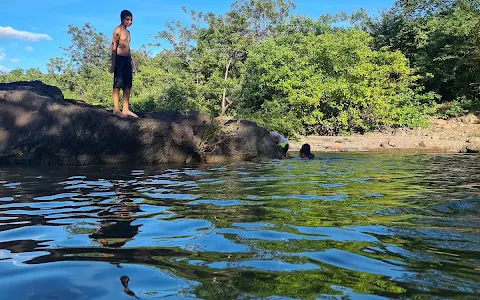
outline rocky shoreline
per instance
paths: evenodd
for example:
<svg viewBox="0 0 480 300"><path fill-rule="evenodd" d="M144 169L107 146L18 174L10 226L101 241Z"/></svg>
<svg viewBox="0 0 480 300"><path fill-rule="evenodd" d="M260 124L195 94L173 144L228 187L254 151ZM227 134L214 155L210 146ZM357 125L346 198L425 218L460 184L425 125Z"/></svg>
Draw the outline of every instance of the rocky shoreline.
<svg viewBox="0 0 480 300"><path fill-rule="evenodd" d="M337 136L304 136L300 137L300 141L290 141L290 149L293 151L298 151L303 143L309 143L313 152L407 152L430 153L478 153L480 150L480 117L472 114L459 118L448 120L430 118L428 127L420 129L397 129L389 131L377 132L371 132L364 134L357 134L345 137Z"/></svg>
<svg viewBox="0 0 480 300"><path fill-rule="evenodd" d="M231 121L226 124L218 124L207 116L198 113L184 114L166 111L147 113L137 113L141 118L120 118L104 107L93 106L80 101L64 99L63 94L58 88L35 81L0 84L0 165L14 165L18 164L37 165L74 165L130 163L128 164L203 163L236 160L255 161L282 157L282 150L272 141L268 130L248 121Z"/></svg>
<svg viewBox="0 0 480 300"><path fill-rule="evenodd" d="M224 161L256 161L281 158L283 150L272 141L269 131L249 121L236 121L220 122L205 115L196 113L186 114L164 111L149 113L137 113L141 118L119 118L103 107L90 105L80 101L64 99L63 94L58 88L35 81L28 82L0 83L0 165L18 164L39 165L74 165L128 163L139 164L186 163L216 163ZM309 143L313 152L399 152L476 153L480 151L480 118L474 114L460 118L449 120L430 119L428 128L420 129L400 129L347 136L302 136L299 141L290 141L290 151L297 152L303 143Z"/></svg>

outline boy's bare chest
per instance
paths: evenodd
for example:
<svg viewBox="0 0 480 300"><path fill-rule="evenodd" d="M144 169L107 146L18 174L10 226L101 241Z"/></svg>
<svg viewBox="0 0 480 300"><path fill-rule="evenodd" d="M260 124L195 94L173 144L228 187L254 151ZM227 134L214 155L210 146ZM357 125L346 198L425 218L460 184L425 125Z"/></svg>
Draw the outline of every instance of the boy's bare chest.
<svg viewBox="0 0 480 300"><path fill-rule="evenodd" d="M129 32L125 30L126 31L122 31L120 35L120 41L123 43L129 43L130 41L130 34Z"/></svg>

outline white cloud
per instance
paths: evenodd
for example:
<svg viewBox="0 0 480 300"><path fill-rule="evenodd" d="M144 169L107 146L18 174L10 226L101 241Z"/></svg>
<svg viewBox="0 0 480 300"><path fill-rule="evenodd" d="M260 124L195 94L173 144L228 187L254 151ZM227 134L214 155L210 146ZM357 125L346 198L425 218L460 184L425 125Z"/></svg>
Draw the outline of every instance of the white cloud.
<svg viewBox="0 0 480 300"><path fill-rule="evenodd" d="M6 27L0 26L0 38L5 38L18 39L27 40L33 42L37 42L41 40L52 40L52 39L49 35L45 34L31 33L33 32L23 31L17 30L13 28L8 26Z"/></svg>
<svg viewBox="0 0 480 300"><path fill-rule="evenodd" d="M29 52L33 52L34 48L33 50L33 47L29 46L27 46L23 49L25 49L25 51Z"/></svg>
<svg viewBox="0 0 480 300"><path fill-rule="evenodd" d="M0 61L4 60L6 56L7 55L3 52L0 52Z"/></svg>
<svg viewBox="0 0 480 300"><path fill-rule="evenodd" d="M20 61L20 59L18 58L13 58L10 60L14 63L16 63Z"/></svg>
<svg viewBox="0 0 480 300"><path fill-rule="evenodd" d="M10 69L1 65L0 66L0 73L7 73L11 71Z"/></svg>

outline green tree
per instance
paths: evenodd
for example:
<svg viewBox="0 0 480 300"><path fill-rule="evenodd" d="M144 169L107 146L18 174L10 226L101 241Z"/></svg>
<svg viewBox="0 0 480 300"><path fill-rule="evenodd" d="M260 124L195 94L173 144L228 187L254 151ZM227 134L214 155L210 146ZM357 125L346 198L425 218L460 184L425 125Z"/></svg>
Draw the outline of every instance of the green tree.
<svg viewBox="0 0 480 300"><path fill-rule="evenodd" d="M277 35L279 26L285 24L289 15L290 9L295 7L291 1L253 0L238 0L232 3L231 8L224 16L220 16L212 14L205 15L204 20L209 26L205 29L200 30L198 49L208 55L210 50L214 52L220 62L224 61L224 71L221 107L220 115L224 115L227 109L233 102L227 98L227 88L239 92L240 80L242 65L248 56L248 46L261 42L268 37L273 37ZM229 80L229 73L232 73L233 80Z"/></svg>
<svg viewBox="0 0 480 300"><path fill-rule="evenodd" d="M71 43L68 47L64 48L64 57L51 58L47 66L49 76L53 78L62 90L66 91L66 98L73 98L86 101L93 104L102 104L110 106L111 91L110 80L110 74L108 73L109 53L109 40L103 33L99 33L91 24L87 23L80 28L70 25L67 32L71 37Z"/></svg>
<svg viewBox="0 0 480 300"><path fill-rule="evenodd" d="M418 69L420 73L429 74L422 81L427 90L438 93L442 102L464 99L471 108L479 101L480 83L480 41L478 33L480 29L480 0L398 0L392 9L382 14L379 20L370 19L364 24L374 38L378 49L385 46L402 51L410 61L413 67Z"/></svg>
<svg viewBox="0 0 480 300"><path fill-rule="evenodd" d="M443 102L453 100L449 115L459 114L479 102L480 75L479 0L398 0L393 8L377 19L370 18L363 10L348 17L344 13L322 16L315 20L304 16L293 16L291 12L295 5L289 0L235 0L225 14L203 13L184 10L192 19L188 24L177 21L169 22L165 30L158 33L152 44L131 52L141 72L135 75L131 98L133 109L147 111L164 109L185 112L193 110L208 113L213 116L226 115L254 120L269 128L293 135L301 133L335 134L369 130L389 126L420 126L424 124L424 115L432 112L431 101L436 93ZM0 74L0 81L39 80L58 86L66 97L111 107L111 76L108 72L109 39L88 23L80 27L70 25L67 32L71 37L71 44L64 48L64 56L49 59L47 75L37 70L13 70L7 74ZM148 46L157 46L165 41L172 46L153 54ZM349 29L336 25L342 21L349 21L354 27Z"/></svg>
<svg viewBox="0 0 480 300"><path fill-rule="evenodd" d="M20 68L16 68L7 73L3 74L0 74L0 82L4 82L25 81L38 81L36 80L47 82L48 80L47 76L41 72L38 68L33 68L27 69L25 70Z"/></svg>
<svg viewBox="0 0 480 300"><path fill-rule="evenodd" d="M356 29L350 29L313 36L296 37L295 43L288 36L271 39L253 47L247 60L244 82L245 100L243 104L244 113L252 116L263 125L292 134L305 133L335 134L353 131L364 131L383 126L418 126L422 119L421 102L430 99L432 95L424 95L425 99L412 88L417 78L408 66L407 59L399 52L391 52L384 49L375 52L370 46L372 38L364 32Z"/></svg>
<svg viewBox="0 0 480 300"><path fill-rule="evenodd" d="M238 0L232 3L230 10L223 15L217 15L213 13L198 13L194 11L189 12L194 25L184 26L178 20L167 25L167 30L158 34L157 38L167 40L173 47L173 52L185 60L185 64L194 75L196 83L202 95L202 101L213 102L221 98L220 115L224 115L233 102L233 98L239 99L241 87L241 73L243 69L243 63L248 55L248 47L276 34L280 25L285 24L288 19L290 9L294 7L292 1L254 0ZM194 39L196 46L191 45Z"/></svg>

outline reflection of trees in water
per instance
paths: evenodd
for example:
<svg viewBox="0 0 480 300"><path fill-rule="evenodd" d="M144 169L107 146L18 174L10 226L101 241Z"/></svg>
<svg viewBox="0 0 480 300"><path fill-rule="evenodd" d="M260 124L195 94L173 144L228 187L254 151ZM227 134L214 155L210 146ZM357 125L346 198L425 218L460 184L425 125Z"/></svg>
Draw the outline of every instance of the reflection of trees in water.
<svg viewBox="0 0 480 300"><path fill-rule="evenodd" d="M215 176L225 182L200 182L198 195L203 199L226 200L236 199L243 201L242 205L221 207L213 205L197 205L192 208L217 226L228 227L235 222L265 222L282 227L286 224L310 226L333 227L350 225L389 224L396 219L400 220L406 218L401 212L395 213L395 209L402 209L404 205L403 197L414 196L424 190L415 181L408 169L400 170L395 169L395 173L388 172L388 167L382 167L382 162L358 162L355 169L349 169L353 163L348 160L327 158L321 163L314 164L302 161L281 162L264 166L259 170L239 169L227 170ZM392 210L383 214L377 214L377 210ZM216 212L214 218L210 215L212 211ZM338 186L328 187L329 184ZM247 174L240 172L245 170Z"/></svg>
<svg viewBox="0 0 480 300"><path fill-rule="evenodd" d="M0 243L0 249L3 249L8 250L13 253L20 253L33 252L39 249L40 248L42 243L47 242L46 240L41 240L37 241L31 240L13 240L15 241L1 242Z"/></svg>
<svg viewBox="0 0 480 300"><path fill-rule="evenodd" d="M349 155L347 161L340 156L320 158L320 163L290 161L263 165L229 166L224 170L196 169L207 173L193 175L182 169L161 172L162 176L177 183L192 181L197 184L164 186L167 193L194 194L201 200L237 200L246 202L225 207L201 203L193 205L184 200L147 198L135 189L140 187L128 183L134 176L127 176L120 181L106 178L115 185L108 189L116 192L120 203L101 206L98 199L87 200L103 209L96 214L101 221L100 227L89 233L90 238L101 243L103 247L50 249L50 254L35 258L25 263L44 263L58 261L86 261L107 262L117 265L124 263L152 266L172 272L175 276L203 283L194 290L198 297L209 299L233 299L247 294L259 297L277 295L298 298L313 298L323 294L342 294L334 286L347 287L358 293L381 295L396 298L416 295L435 296L447 295L456 296L468 295L467 288L472 287L479 273L471 267L478 264L477 251L459 250L452 241L443 241L445 248L441 247L442 237L420 234L419 227L436 226L440 223L429 223L424 220L435 220L427 214L440 205L451 205L439 196L450 193L465 202L473 184L480 181L479 175L471 172L476 167L474 160L462 171L457 170L458 165L464 166L463 158L443 158L439 156L410 156L406 159L395 159L391 156L376 156L371 159ZM377 238L378 242L310 240L305 236L298 240L269 241L260 239L248 239L235 234L222 234L226 238L237 243L251 245L252 253L207 252L187 251L176 247L168 248L153 247L125 248L125 244L139 233L139 225L132 225L141 209L132 199L143 198L142 203L168 207L175 219L188 218L209 220L216 228L233 228L237 222L256 222L271 225L266 230L302 235L294 226L343 228L348 227L371 226L374 231L366 233ZM395 280L382 276L337 267L294 254L309 251L321 252L330 249L339 249L381 261L397 260L405 270L416 274L411 277ZM238 262L260 259L274 259L293 264L314 263L322 269L313 271L277 272L240 269ZM0 248L13 249L18 252L30 252L40 249L39 242L21 241L17 247L14 243L0 244ZM457 216L464 217L467 210L451 210L447 212L437 211L439 217L451 216L451 223ZM339 194L349 195L338 201L322 200L321 196L334 196ZM207 265L225 261L230 268L216 269ZM459 280L458 286L448 287L448 277ZM452 223L442 225L445 231L456 231ZM386 232L374 232L377 225L383 225ZM475 222L469 227L462 225L463 230L475 230ZM137 177L141 180L151 179L147 173ZM478 213L478 206L469 209L471 214ZM389 246L397 247L400 251L394 252ZM315 196L306 200L298 196ZM458 184L471 186L462 189ZM327 186L340 183L344 186ZM455 174L461 175L456 182ZM201 261L193 266L192 261ZM39 222L46 222L42 216ZM437 287L430 285L437 282Z"/></svg>
<svg viewBox="0 0 480 300"><path fill-rule="evenodd" d="M423 158L426 169L421 180L425 190L422 194L423 197L408 199L410 203L414 204L417 209L415 213L416 217L415 223L430 227L435 227L450 228L455 231L455 228L463 227L466 230L479 233L480 227L480 223L478 219L480 212L480 168L480 160L478 155L430 155Z"/></svg>
<svg viewBox="0 0 480 300"><path fill-rule="evenodd" d="M354 169L346 169L352 166L352 162L333 161L324 164L324 170L317 165L301 162L303 166L290 169L274 168L264 174L262 185L242 182L241 176L226 176L225 193L215 195L206 183L202 191L212 199L237 199L242 196L238 191L247 191L260 196L255 199L262 202L262 207L251 205L229 207L230 212L211 219L212 222L228 228L235 222L262 222L275 225L275 231L292 232L285 224L316 227L373 226L383 225L392 230L390 234L396 236L396 227L412 228L411 236L400 235L395 238L378 235L380 246L383 242L406 249L423 252L432 247L432 243L427 243L423 249L410 242L413 237L420 222L419 217L427 217L432 203L424 200L437 192L432 187L442 187L440 182L430 182L431 178L442 178L445 174L450 186L437 194L445 197L445 193L456 189L455 172L448 171L449 166L461 166L465 163L464 158L454 159L444 164L451 157L423 156L410 156L408 161L395 159L391 156L379 156L368 163L364 161L356 164ZM425 275L431 282L435 282L432 267L420 257L410 259L398 253L384 252L374 254L363 251L368 245L356 243L338 243L334 245L325 242L295 241L271 243L260 241L248 241L231 234L228 238L240 243L252 243L264 250L277 251L302 251L302 249L330 249L335 248L377 259L395 259L407 263L406 268L419 274L432 270L431 276ZM334 188L333 194L344 193L349 196L343 201L300 200L294 196L311 195L323 196L333 192L325 188L321 189L318 185L329 183L346 183L346 186ZM371 278L363 283L364 287L348 284L349 280L340 280L342 284L361 292L378 281L379 286L393 283L387 279L378 277ZM442 272L436 275L438 282L442 277L446 284L449 277L460 278L462 273L439 264L435 270ZM469 274L461 286L473 288L477 271L472 270L471 264L479 261L474 259L465 270ZM462 176L459 182L471 189L473 183L480 182L478 172L476 178ZM440 295L448 291L441 286L436 288L429 287L430 292L414 291L418 294ZM468 174L480 169L478 162L456 174ZM397 283L400 290L412 289L408 284ZM463 294L458 287L453 286L449 293L454 293ZM415 276L412 281L423 282L422 276ZM468 198L468 193L457 195L464 200ZM228 211L210 206L210 210ZM463 253L463 251L453 248L453 253ZM295 184L287 184L281 181L295 181ZM214 192L222 190L218 183ZM255 208L259 208L260 214L253 213ZM246 208L250 208L252 213L249 217ZM440 199L444 205L446 199ZM433 242L439 242L438 236ZM317 183L317 187L313 186L312 182ZM438 173L437 165L442 172ZM454 227L447 229L455 231ZM309 177L303 175L311 173ZM478 205L475 210L478 214ZM278 277L272 275L271 279ZM454 261L451 266L456 266Z"/></svg>
<svg viewBox="0 0 480 300"><path fill-rule="evenodd" d="M404 278L397 282L391 280L383 276L358 272L323 264L321 270L311 271L285 272L270 272L250 270L230 269L212 269L204 265L196 266L188 264L188 259L204 260L205 264L229 260L228 255L232 262L255 257L255 253L193 253L177 249L167 248L123 249L101 248L97 249L86 248L82 249L60 249L52 250L50 255L36 258L26 263L44 263L54 261L105 261L117 264L124 263L153 266L161 270L167 270L181 278L203 283L193 291L199 298L214 299L233 299L241 295L249 294L261 297L279 295L300 298L313 298L322 294L340 294L331 286L343 286L348 287L359 293L371 293L395 298L413 293L411 281L417 278ZM438 295L447 292L440 286L423 291L415 290L413 294ZM420 272L433 267L429 262L410 261L412 267L416 263L415 270ZM303 243L302 248L319 248L312 242L309 246L307 241L297 241ZM334 248L342 243L333 244L326 242L325 248ZM351 242L349 250L353 251L358 246ZM429 279L427 275L417 279L421 286L421 280ZM277 242L278 250L282 251L282 245ZM283 242L283 249L290 247ZM100 253L106 253L105 257L101 257ZM439 279L429 278L439 283ZM464 293L457 292L453 294L459 295ZM183 257L187 260L177 260ZM440 268L441 273L446 271Z"/></svg>
<svg viewBox="0 0 480 300"><path fill-rule="evenodd" d="M324 294L340 294L331 288L332 285L342 285L350 287L356 290L389 296L395 296L405 290L396 284L380 276L356 272L339 268L326 266L323 270L290 272L274 272L234 269L214 269L204 266L196 266L188 264L188 259L201 259L208 263L228 260L228 255L232 261L251 258L254 253L234 253L227 255L227 253L193 253L180 250L167 248L127 249L100 248L96 249L89 248L51 249L49 255L38 257L24 263L31 264L37 264L62 261L88 261L109 262L115 265L123 263L152 266L162 270L168 271L181 278L202 283L193 291L197 297L208 299L234 299L242 295L248 294L263 297L278 295L305 298L312 298ZM186 260L177 260L184 257Z"/></svg>

